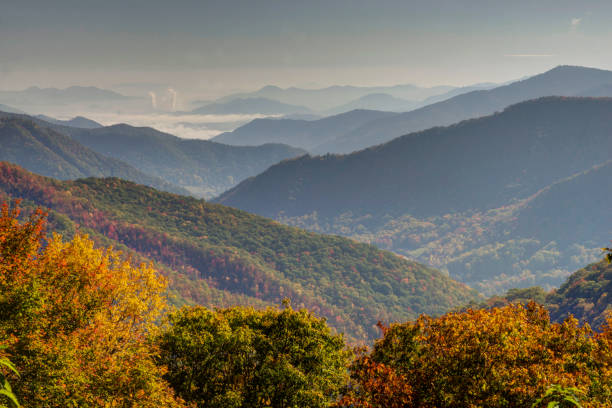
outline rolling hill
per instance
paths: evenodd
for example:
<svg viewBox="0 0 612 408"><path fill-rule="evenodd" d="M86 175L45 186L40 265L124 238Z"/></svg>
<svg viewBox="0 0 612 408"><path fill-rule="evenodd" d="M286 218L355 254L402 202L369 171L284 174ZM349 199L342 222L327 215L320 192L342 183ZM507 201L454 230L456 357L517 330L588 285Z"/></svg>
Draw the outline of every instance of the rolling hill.
<svg viewBox="0 0 612 408"><path fill-rule="evenodd" d="M346 113L315 120L281 119L256 119L230 132L224 133L212 139L213 141L235 145L243 145L252 146L267 143L282 143L309 150L323 143L373 120L393 117L397 113L365 110L355 110Z"/></svg>
<svg viewBox="0 0 612 408"><path fill-rule="evenodd" d="M202 200L160 192L153 189L117 179L89 179L63 182L35 175L11 164L0 163L0 193L3 197L22 198L27 206L42 206L51 209L55 224L68 231L77 227L93 232L107 242L115 242L162 265L163 271L171 271L172 290L187 300L209 302L211 297L225 293L225 299L241 298L243 303L257 298L260 306L269 302L278 304L282 298L289 297L297 307L306 307L327 318L332 326L347 333L351 339L361 341L378 336L377 320L393 321L414 318L420 313L439 314L473 299L476 293L438 271L367 245L336 236L325 236L282 225L274 221Z"/></svg>
<svg viewBox="0 0 612 408"><path fill-rule="evenodd" d="M39 174L61 179L72 179L88 177L118 177L177 193L188 194L186 190L174 185L159 178L142 173L133 167L119 160L101 155L82 145L67 136L41 124L24 115L13 115L1 114L0 119L0 160L13 162Z"/></svg>
<svg viewBox="0 0 612 408"><path fill-rule="evenodd" d="M574 269L591 261L612 223L598 222L603 215L600 205L607 205L611 197L609 190L597 191L597 179L603 178L612 154L612 99L547 97L514 105L497 114L407 135L387 143L348 155L306 156L278 164L220 196L218 202L320 232L341 234L372 243L449 271L451 275L487 294L499 293L512 287L540 284L548 288L556 286Z"/></svg>

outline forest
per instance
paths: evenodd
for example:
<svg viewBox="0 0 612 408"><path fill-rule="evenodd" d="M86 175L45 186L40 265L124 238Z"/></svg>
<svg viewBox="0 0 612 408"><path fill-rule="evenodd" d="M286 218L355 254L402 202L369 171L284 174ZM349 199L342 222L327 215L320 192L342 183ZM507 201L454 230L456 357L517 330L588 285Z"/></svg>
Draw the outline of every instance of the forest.
<svg viewBox="0 0 612 408"><path fill-rule="evenodd" d="M89 238L77 232L70 240L48 232L47 214L41 208L24 217L19 203L3 204L0 213L0 370L2 378L0 397L5 407L351 407L548 407L561 406L606 407L612 395L612 320L605 318L595 330L570 316L559 322L552 322L547 308L534 302L467 309L434 317L424 315L404 323L378 324L381 336L369 347L353 347L323 319L303 308L293 309L288 298L276 307L257 308L238 306L212 309L200 306L173 306L168 303L167 280L148 263L137 263L114 248L96 247ZM584 283L596 279L606 285L610 267L607 260L589 270L579 271L556 295L569 298L573 289L586 296Z"/></svg>
<svg viewBox="0 0 612 408"><path fill-rule="evenodd" d="M49 211L54 231L72 235L77 231L86 232L101 244L124 247L141 259L154 261L168 278L177 303L195 303L205 305L275 305L288 296L298 308L305 307L328 320L331 325L355 341L368 342L378 335L377 320L394 321L416 318L420 313L439 314L477 298L475 291L434 269L382 250L341 237L316 234L224 206L189 197L166 193L115 178L59 181L39 176L7 163L0 163L0 197L19 199L32 210L40 206Z"/></svg>

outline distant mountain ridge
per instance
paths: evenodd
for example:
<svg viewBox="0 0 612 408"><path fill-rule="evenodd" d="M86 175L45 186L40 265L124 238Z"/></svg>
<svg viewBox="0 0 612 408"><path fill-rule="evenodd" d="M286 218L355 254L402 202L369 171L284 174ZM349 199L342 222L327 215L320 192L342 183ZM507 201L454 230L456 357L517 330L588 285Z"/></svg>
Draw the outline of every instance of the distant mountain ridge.
<svg viewBox="0 0 612 408"><path fill-rule="evenodd" d="M492 116L469 120L447 127L438 127L404 136L387 143L347 155L306 156L278 164L220 196L218 202L321 232L347 235L448 270L454 276L488 294L519 285L541 284L551 287L559 284L562 278L579 266L592 261L597 248L606 243L598 241L611 232L612 220L601 209L612 200L610 189L598 191L595 181L611 169L606 163L612 158L612 99L548 97L516 104ZM586 208L582 216L571 209L573 201L577 208ZM563 219L557 235L554 227L557 219ZM548 204L535 206L546 198Z"/></svg>
<svg viewBox="0 0 612 408"><path fill-rule="evenodd" d="M310 109L304 106L293 105L266 98L257 97L251 98L241 98L235 99L222 103L211 103L190 111L194 114L215 114L219 115L236 114L256 114L273 115L277 114L281 115L301 113L313 113Z"/></svg>
<svg viewBox="0 0 612 408"><path fill-rule="evenodd" d="M243 145L251 146L266 143L283 143L308 150L314 149L319 145L335 137L339 134L343 134L373 120L390 118L398 114L391 112L360 110L352 111L316 120L278 119L269 118L257 119L230 132L222 133L211 140L221 143L225 143L238 146Z"/></svg>
<svg viewBox="0 0 612 408"><path fill-rule="evenodd" d="M46 103L50 101L58 103L70 103L86 101L88 102L95 101L103 101L113 100L117 101L131 99L131 97L125 96L116 92L99 88L92 86L71 86L63 89L55 88L42 88L34 86L20 91L0 91L0 101L9 100L19 101L19 103L37 101L38 104Z"/></svg>
<svg viewBox="0 0 612 408"><path fill-rule="evenodd" d="M371 93L350 102L341 105L327 111L328 114L335 115L355 110L373 110L393 112L403 112L411 110L419 106L419 102L402 99L383 93Z"/></svg>
<svg viewBox="0 0 612 408"><path fill-rule="evenodd" d="M44 115L36 115L36 118L43 120L43 121L57 125L61 125L65 126L91 129L103 127L101 124L90 119L81 116L77 116L71 119L67 120L60 120Z"/></svg>
<svg viewBox="0 0 612 408"><path fill-rule="evenodd" d="M19 114L24 114L26 113L18 109L2 104L0 104L0 112L12 113Z"/></svg>
<svg viewBox="0 0 612 408"><path fill-rule="evenodd" d="M442 94L434 95L422 102L415 102L413 109L408 109L400 114L360 121L360 126L330 129L323 128L319 131L327 136L318 138L319 145L298 145L315 154L336 153L348 153L386 142L405 134L430 128L436 126L446 126L463 120L489 115L508 106L531 99L548 96L597 96L608 95L612 81L612 71L608 71L591 68L567 66L559 66L547 72L501 86L491 88L492 84L484 84L463 88L456 88ZM301 123L283 123L283 133L271 127L268 139L258 127L247 124L235 130L233 135L219 135L229 143L238 145L252 143L248 141L255 139L262 143L272 141L291 144L302 135ZM341 110L359 106L360 102L352 100L352 105L345 105ZM384 99L394 98L387 94ZM391 106L384 106L393 110Z"/></svg>
<svg viewBox="0 0 612 408"><path fill-rule="evenodd" d="M272 99L285 103L296 105L303 105L315 111L323 111L335 108L340 105L345 104L372 93L383 93L398 98L410 100L420 100L450 91L455 88L450 86L437 86L429 88L425 88L409 84L404 85L363 87L357 86L333 86L315 89L306 89L294 87L284 88L268 85L254 92L239 93L226 96L217 100L220 104L234 99L259 97Z"/></svg>
<svg viewBox="0 0 612 408"><path fill-rule="evenodd" d="M399 115L394 118L375 120L317 147L313 152L320 153L332 152L339 153L347 153L389 141L402 135L436 126L446 126L466 119L479 117L499 111L510 105L531 99L548 96L575 96L603 85L612 84L612 71L572 66L559 66L547 72L503 86L487 90L479 90L467 93Z"/></svg>
<svg viewBox="0 0 612 408"><path fill-rule="evenodd" d="M92 86L72 86L65 89L32 87L17 91L0 91L0 103L5 104L29 113L42 113L53 116L64 116L73 115L78 112L138 111L149 109L150 103L148 99L123 95L113 91Z"/></svg>

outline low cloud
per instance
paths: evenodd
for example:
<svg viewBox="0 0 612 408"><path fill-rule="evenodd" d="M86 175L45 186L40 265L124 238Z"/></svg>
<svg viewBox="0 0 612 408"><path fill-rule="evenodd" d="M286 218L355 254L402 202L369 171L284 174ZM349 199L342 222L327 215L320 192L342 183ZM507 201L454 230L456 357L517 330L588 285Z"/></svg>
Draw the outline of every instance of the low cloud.
<svg viewBox="0 0 612 408"><path fill-rule="evenodd" d="M269 117L271 116L258 114L250 115L241 115L237 114L229 115L202 115L182 114L162 113L140 114L118 113L83 112L73 114L87 117L100 123L107 126L119 123L125 123L133 126L142 127L151 127L163 132L169 133L182 138L191 139L209 139L225 131L230 131L257 118ZM70 119L67 117L58 117L62 119Z"/></svg>
<svg viewBox="0 0 612 408"><path fill-rule="evenodd" d="M170 107L171 111L175 111L176 109L177 97L177 93L173 88L169 87L167 90L170 100Z"/></svg>
<svg viewBox="0 0 612 408"><path fill-rule="evenodd" d="M149 95L151 98L151 105L153 109L156 109L157 107L157 98L155 93L151 91L150 90Z"/></svg>

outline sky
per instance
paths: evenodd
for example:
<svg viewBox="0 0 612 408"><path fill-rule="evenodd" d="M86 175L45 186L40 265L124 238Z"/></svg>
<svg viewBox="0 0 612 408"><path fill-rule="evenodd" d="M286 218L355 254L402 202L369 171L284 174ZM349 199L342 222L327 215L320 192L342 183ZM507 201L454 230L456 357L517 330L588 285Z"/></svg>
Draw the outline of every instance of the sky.
<svg viewBox="0 0 612 408"><path fill-rule="evenodd" d="M73 85L94 85L136 95L146 95L147 90L171 87L183 95L207 100L239 90L253 90L268 84L280 86L322 87L334 84L371 86L410 83L421 85L466 85L481 82L502 82L539 73L558 65L567 64L612 69L612 1L524 0L299 0L228 0L212 1L108 0L102 1L80 0L28 1L0 0L0 90L22 89L32 85L62 87Z"/></svg>

